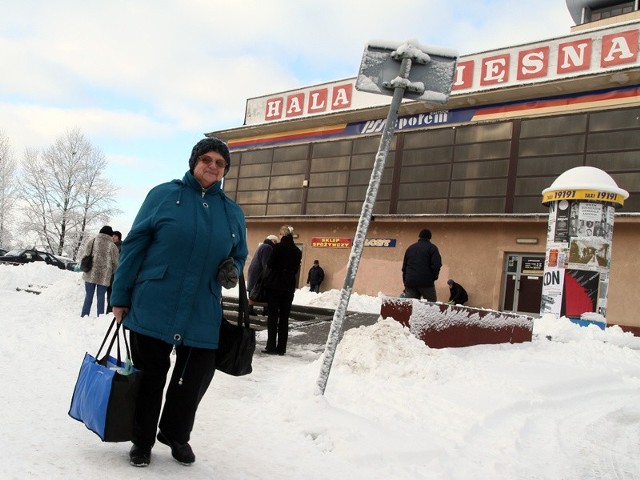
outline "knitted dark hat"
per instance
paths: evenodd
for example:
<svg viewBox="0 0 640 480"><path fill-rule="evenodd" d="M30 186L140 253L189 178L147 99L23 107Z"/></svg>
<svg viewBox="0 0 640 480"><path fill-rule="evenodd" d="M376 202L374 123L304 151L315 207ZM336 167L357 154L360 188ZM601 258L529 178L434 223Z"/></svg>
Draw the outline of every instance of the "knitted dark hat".
<svg viewBox="0 0 640 480"><path fill-rule="evenodd" d="M113 231L111 226L105 225L107 226L103 226L99 232L99 233L104 234L111 236L113 235Z"/></svg>
<svg viewBox="0 0 640 480"><path fill-rule="evenodd" d="M225 160L226 164L224 172L224 176L227 174L230 166L230 153L227 144L221 140L215 137L211 137L200 140L193 148L189 161L189 169L192 174L198 157L211 151L219 153Z"/></svg>
<svg viewBox="0 0 640 480"><path fill-rule="evenodd" d="M423 229L419 234L419 238L427 239L431 239L432 236L430 230L428 229Z"/></svg>

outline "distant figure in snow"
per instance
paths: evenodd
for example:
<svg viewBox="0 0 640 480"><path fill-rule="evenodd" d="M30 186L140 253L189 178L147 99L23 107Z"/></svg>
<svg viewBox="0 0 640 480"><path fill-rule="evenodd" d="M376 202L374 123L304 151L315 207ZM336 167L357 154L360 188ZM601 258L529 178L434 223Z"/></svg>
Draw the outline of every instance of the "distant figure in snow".
<svg viewBox="0 0 640 480"><path fill-rule="evenodd" d="M462 286L451 279L447 281L450 291L450 296L448 302L449 304L458 305L464 305L468 300L468 295L466 291Z"/></svg>
<svg viewBox="0 0 640 480"><path fill-rule="evenodd" d="M324 279L324 271L319 264L319 260L314 260L313 265L308 272L307 283L309 286L311 292L320 293L320 286Z"/></svg>

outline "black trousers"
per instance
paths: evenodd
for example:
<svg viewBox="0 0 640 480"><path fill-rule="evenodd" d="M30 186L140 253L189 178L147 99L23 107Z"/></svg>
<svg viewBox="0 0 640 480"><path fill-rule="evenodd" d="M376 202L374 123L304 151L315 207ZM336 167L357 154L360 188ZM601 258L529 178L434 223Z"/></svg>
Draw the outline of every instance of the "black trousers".
<svg viewBox="0 0 640 480"><path fill-rule="evenodd" d="M436 302L437 298L435 286L429 287L405 287L405 294L407 298L413 298L418 299L423 298L431 302Z"/></svg>
<svg viewBox="0 0 640 480"><path fill-rule="evenodd" d="M136 408L133 433L133 443L141 447L151 448L154 444L159 421L159 429L171 440L180 443L187 443L190 439L198 406L213 378L215 371L215 350L183 346L176 346L176 361L168 386L163 407L162 398L171 361L170 356L174 346L163 341L131 331L130 336L132 359L135 366L143 372Z"/></svg>
<svg viewBox="0 0 640 480"><path fill-rule="evenodd" d="M276 290L268 289L267 294L268 315L267 319L268 323L268 337L266 347L267 350L274 351L282 354L286 353L289 327L289 317L294 296L294 292L285 292Z"/></svg>

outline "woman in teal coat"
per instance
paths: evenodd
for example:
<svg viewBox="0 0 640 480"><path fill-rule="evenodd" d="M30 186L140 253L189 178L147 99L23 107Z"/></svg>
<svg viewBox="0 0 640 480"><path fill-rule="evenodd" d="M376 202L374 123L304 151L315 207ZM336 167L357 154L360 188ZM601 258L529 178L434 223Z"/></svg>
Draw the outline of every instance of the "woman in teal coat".
<svg viewBox="0 0 640 480"><path fill-rule="evenodd" d="M221 303L222 287L231 288L235 286L248 254L244 216L239 206L225 195L221 188L221 180L228 171L230 163L229 150L225 143L215 137L200 140L194 147L189 162L190 169L182 179L158 185L149 192L134 221L132 228L123 243L111 297L115 319L130 329L132 357L135 366L144 373L137 404L130 463L135 466L149 465L159 420L158 441L170 446L173 457L187 466L196 460L189 442L197 407L215 373L215 358L222 315ZM163 405L162 396L171 362L170 354L175 347L176 360Z"/></svg>

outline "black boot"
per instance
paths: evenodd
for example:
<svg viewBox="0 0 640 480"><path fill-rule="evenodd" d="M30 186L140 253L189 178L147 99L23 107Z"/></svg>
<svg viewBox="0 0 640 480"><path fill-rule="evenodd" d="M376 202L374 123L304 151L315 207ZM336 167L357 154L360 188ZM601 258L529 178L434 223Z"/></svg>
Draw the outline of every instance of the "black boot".
<svg viewBox="0 0 640 480"><path fill-rule="evenodd" d="M134 443L130 450L129 455L130 465L138 467L145 467L150 464L151 448L146 448L140 447Z"/></svg>
<svg viewBox="0 0 640 480"><path fill-rule="evenodd" d="M166 445L170 446L173 458L184 465L192 465L195 461L195 455L193 451L188 443L182 444L172 441L161 432L159 432L157 436L158 441Z"/></svg>

